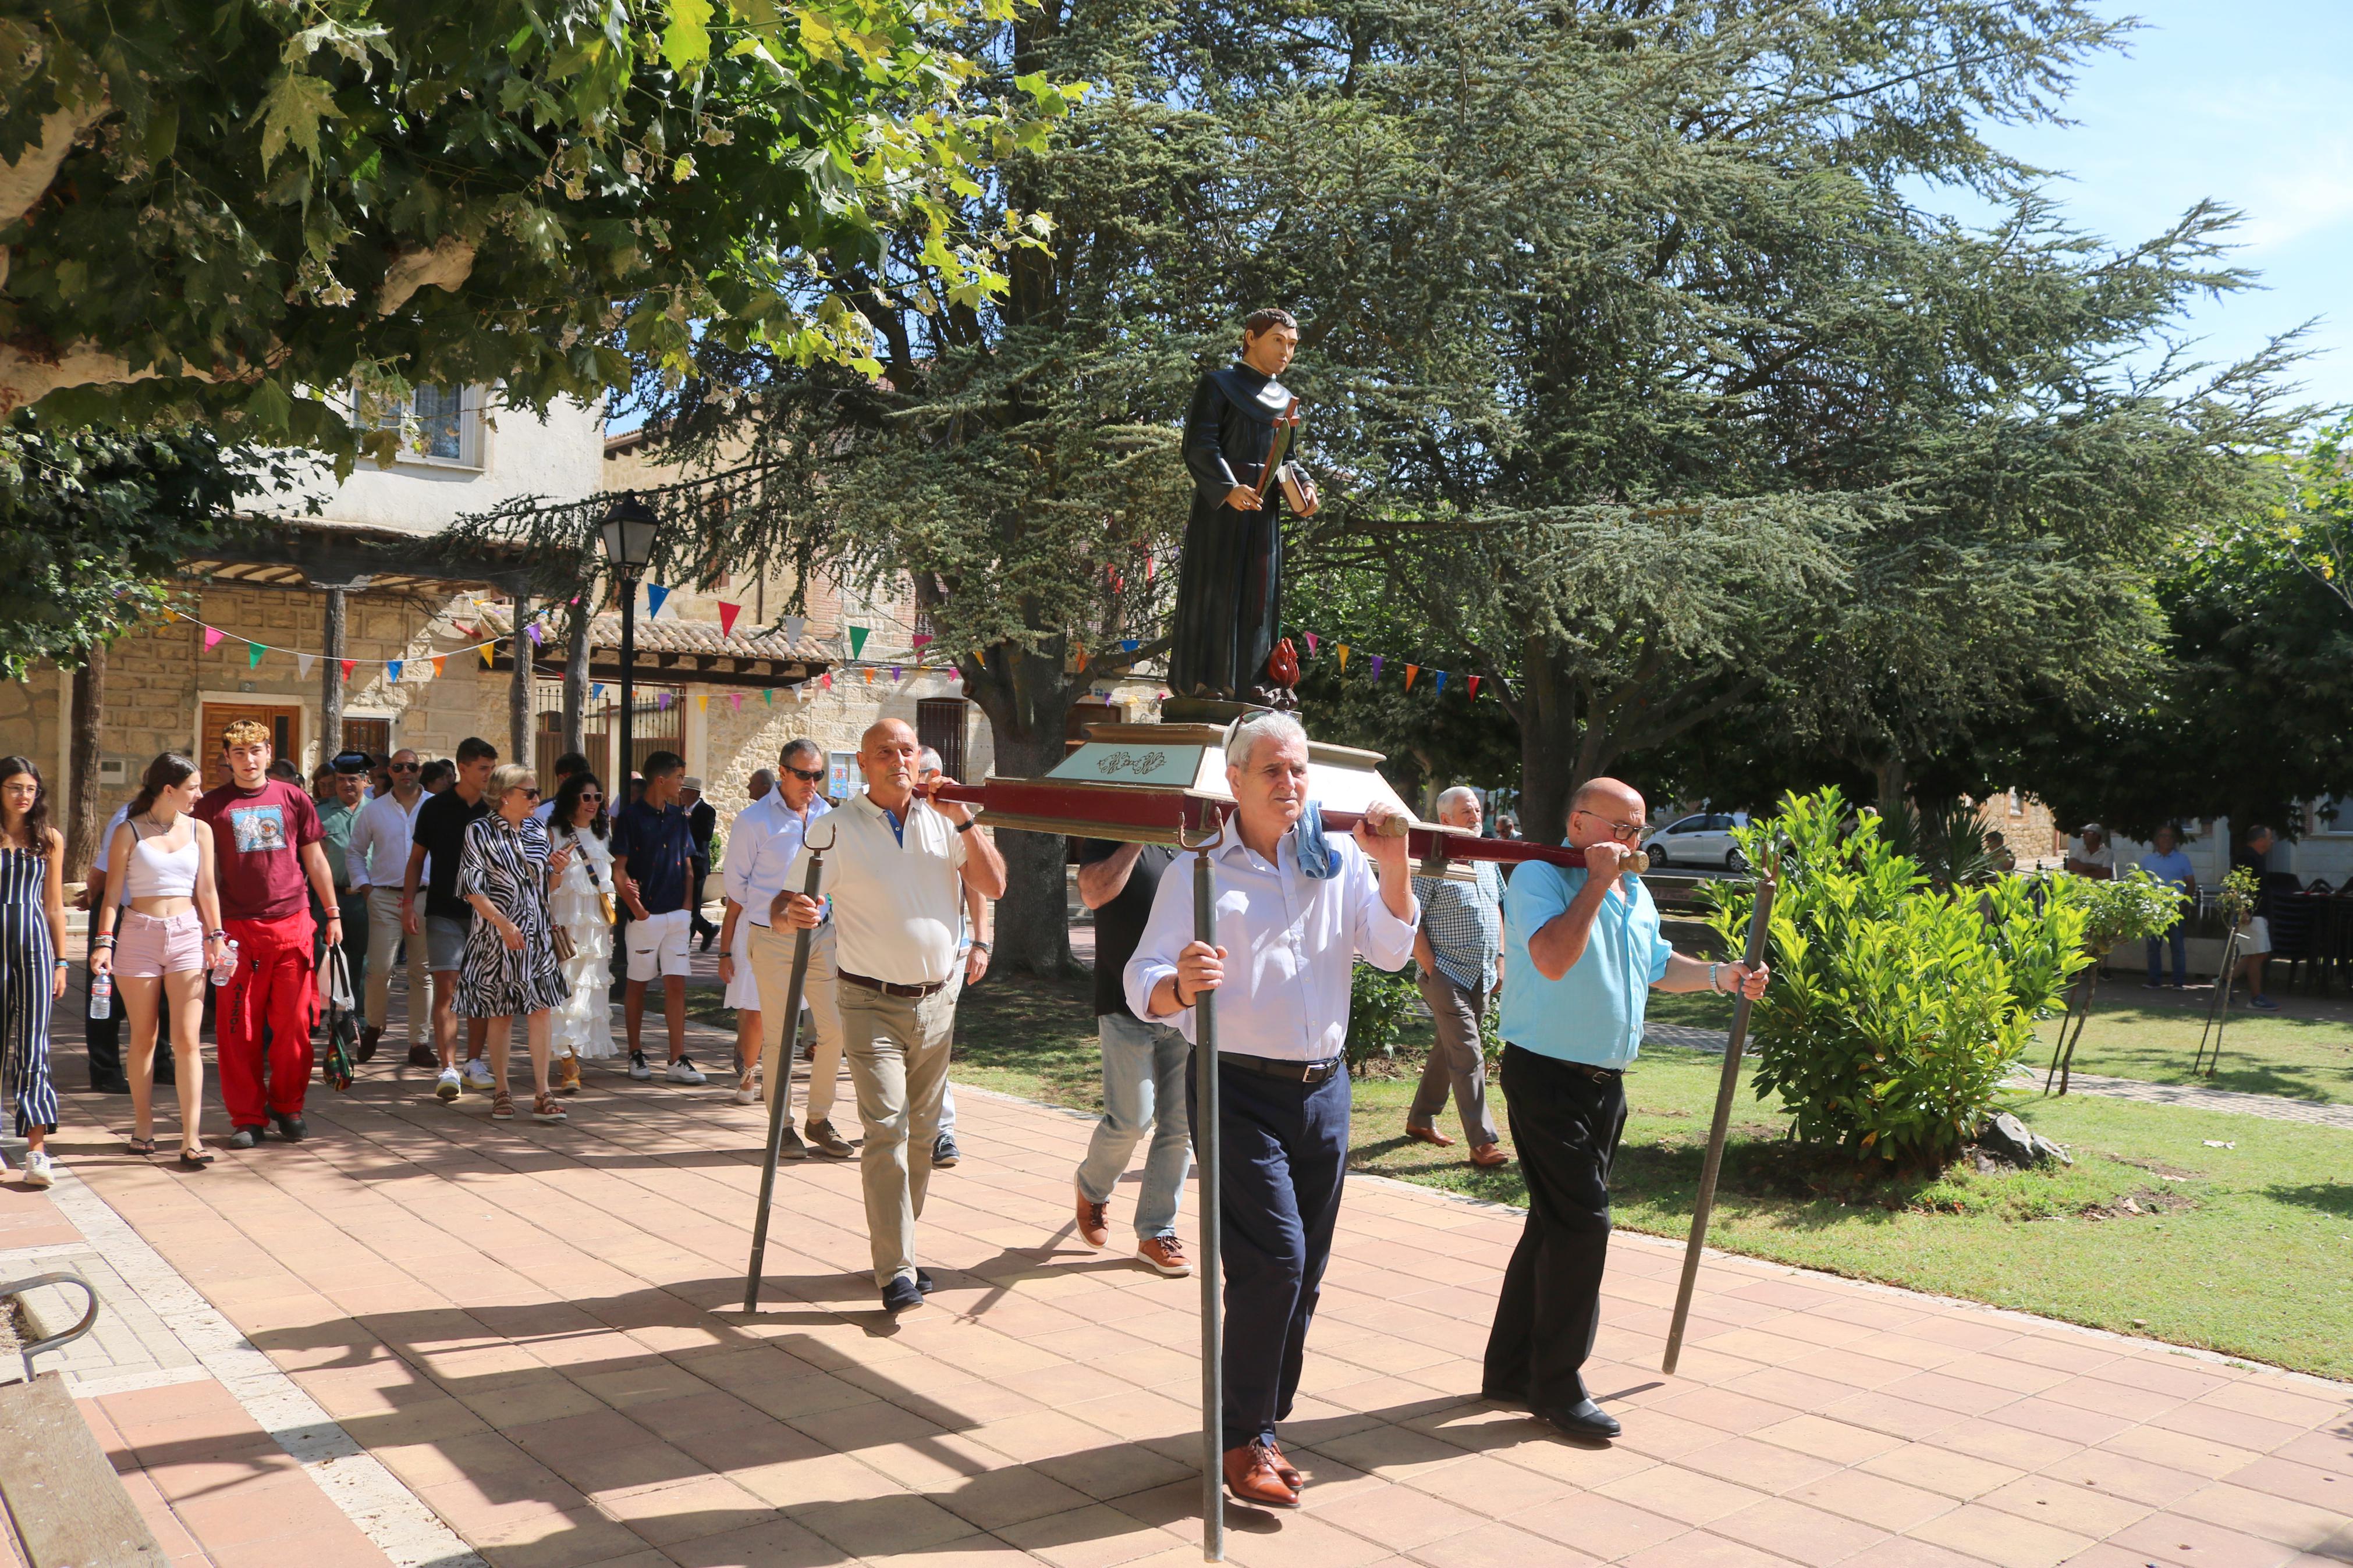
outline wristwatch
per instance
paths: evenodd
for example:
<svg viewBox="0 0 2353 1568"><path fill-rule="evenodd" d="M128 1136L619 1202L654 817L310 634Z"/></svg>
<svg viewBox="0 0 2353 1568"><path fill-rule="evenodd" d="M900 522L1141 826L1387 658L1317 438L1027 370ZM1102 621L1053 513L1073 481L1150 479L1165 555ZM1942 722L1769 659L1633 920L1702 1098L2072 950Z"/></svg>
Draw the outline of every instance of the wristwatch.
<svg viewBox="0 0 2353 1568"><path fill-rule="evenodd" d="M968 832L976 826L976 819L969 817L955 826L955 831L960 834Z"/></svg>

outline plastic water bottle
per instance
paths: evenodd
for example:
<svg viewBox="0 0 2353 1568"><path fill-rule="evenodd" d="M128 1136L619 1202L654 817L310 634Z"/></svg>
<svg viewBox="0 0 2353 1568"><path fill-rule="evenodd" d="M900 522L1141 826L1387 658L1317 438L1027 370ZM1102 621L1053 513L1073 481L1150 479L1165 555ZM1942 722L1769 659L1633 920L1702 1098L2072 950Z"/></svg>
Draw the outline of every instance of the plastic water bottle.
<svg viewBox="0 0 2353 1568"><path fill-rule="evenodd" d="M91 973L89 977L88 988L89 1018L102 1021L111 1016L111 1006L113 991L113 979L111 973Z"/></svg>
<svg viewBox="0 0 2353 1568"><path fill-rule="evenodd" d="M216 986L225 986L235 974L237 964L237 943L234 938L225 939L223 957L211 972L211 982Z"/></svg>

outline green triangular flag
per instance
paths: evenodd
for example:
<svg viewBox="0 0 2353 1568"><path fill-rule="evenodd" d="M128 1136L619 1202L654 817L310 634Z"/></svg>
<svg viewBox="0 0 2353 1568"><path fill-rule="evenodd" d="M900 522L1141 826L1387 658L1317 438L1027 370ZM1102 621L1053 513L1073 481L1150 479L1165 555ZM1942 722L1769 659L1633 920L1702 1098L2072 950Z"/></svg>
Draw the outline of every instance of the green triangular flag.
<svg viewBox="0 0 2353 1568"><path fill-rule="evenodd" d="M765 703L773 708L773 689L764 689L762 693Z"/></svg>
<svg viewBox="0 0 2353 1568"><path fill-rule="evenodd" d="M852 658L856 658L860 656L863 645L870 634L870 629L862 626L852 626L849 628Z"/></svg>
<svg viewBox="0 0 2353 1568"><path fill-rule="evenodd" d="M267 651L264 646L258 643L248 643L249 668L258 668Z"/></svg>

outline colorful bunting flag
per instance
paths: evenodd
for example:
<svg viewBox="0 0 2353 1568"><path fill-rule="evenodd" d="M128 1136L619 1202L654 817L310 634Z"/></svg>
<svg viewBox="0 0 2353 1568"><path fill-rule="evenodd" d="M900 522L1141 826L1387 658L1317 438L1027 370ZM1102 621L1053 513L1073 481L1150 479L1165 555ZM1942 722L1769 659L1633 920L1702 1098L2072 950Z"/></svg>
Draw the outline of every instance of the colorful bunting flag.
<svg viewBox="0 0 2353 1568"><path fill-rule="evenodd" d="M255 642L248 642L248 661L249 668L259 667L267 650L264 645Z"/></svg>
<svg viewBox="0 0 2353 1568"><path fill-rule="evenodd" d="M1312 631L1307 631L1303 635L1311 658L1318 652L1319 640L1317 635Z"/></svg>
<svg viewBox="0 0 2353 1568"><path fill-rule="evenodd" d="M401 679L405 660L388 660L386 666L389 683L398 683Z"/></svg>
<svg viewBox="0 0 2353 1568"><path fill-rule="evenodd" d="M892 668L892 680L894 684L899 682L902 679L902 667L894 664Z"/></svg>
<svg viewBox="0 0 2353 1568"><path fill-rule="evenodd" d="M698 710L707 712L709 699L709 694L707 690L698 690L696 697Z"/></svg>
<svg viewBox="0 0 2353 1568"><path fill-rule="evenodd" d="M180 612L166 607L163 613L167 624L174 624L183 618Z"/></svg>
<svg viewBox="0 0 2353 1568"><path fill-rule="evenodd" d="M1482 679L1481 676L1473 675L1467 678L1466 688L1469 700L1475 700L1477 690Z"/></svg>
<svg viewBox="0 0 2353 1568"><path fill-rule="evenodd" d="M351 681L355 668L356 660L347 658L341 661L341 673L343 681L347 684Z"/></svg>
<svg viewBox="0 0 2353 1568"><path fill-rule="evenodd" d="M832 673L828 671L820 676L819 680L820 689L829 690L833 682Z"/></svg>
<svg viewBox="0 0 2353 1568"><path fill-rule="evenodd" d="M1377 681L1380 679L1386 657L1377 654L1371 656L1370 666L1372 679Z"/></svg>
<svg viewBox="0 0 2353 1568"><path fill-rule="evenodd" d="M925 633L917 633L911 637L911 647L919 649L926 646L934 640L933 634Z"/></svg>
<svg viewBox="0 0 2353 1568"><path fill-rule="evenodd" d="M446 656L435 656L431 660L434 679L438 679L443 675L446 664Z"/></svg>
<svg viewBox="0 0 2353 1568"><path fill-rule="evenodd" d="M535 619L528 626L529 638L535 647L543 646L544 638L543 626Z"/></svg>
<svg viewBox="0 0 2353 1568"><path fill-rule="evenodd" d="M740 714L744 700L744 695L742 691L738 690L730 694L731 707L733 712Z"/></svg>
<svg viewBox="0 0 2353 1568"><path fill-rule="evenodd" d="M208 626L205 627L204 645L207 650L214 648L222 639L224 634L220 630Z"/></svg>
<svg viewBox="0 0 2353 1568"><path fill-rule="evenodd" d="M672 591L665 585L648 584L646 589L649 619L658 617L661 607Z"/></svg>
<svg viewBox="0 0 2353 1568"><path fill-rule="evenodd" d="M1133 654L1136 652L1140 647L1140 640L1135 638L1125 638L1121 641L1120 645L1121 650L1124 653Z"/></svg>
<svg viewBox="0 0 2353 1568"><path fill-rule="evenodd" d="M593 683L591 696L592 700L601 699L605 688L603 683Z"/></svg>
<svg viewBox="0 0 2353 1568"><path fill-rule="evenodd" d="M1439 670L1434 672L1437 692L1442 696L1449 676L1449 671Z"/></svg>
<svg viewBox="0 0 2353 1568"><path fill-rule="evenodd" d="M765 703L768 706L773 707L774 696L773 689L764 689L762 693Z"/></svg>
<svg viewBox="0 0 2353 1568"><path fill-rule="evenodd" d="M487 669L494 668L493 645L484 644L480 647L479 652L483 668Z"/></svg>
<svg viewBox="0 0 2353 1568"><path fill-rule="evenodd" d="M1351 652L1350 645L1337 644L1335 647L1339 670L1344 673Z"/></svg>
<svg viewBox="0 0 2353 1568"><path fill-rule="evenodd" d="M658 710L667 711L672 700L672 694L665 691L658 694Z"/></svg>
<svg viewBox="0 0 2353 1568"><path fill-rule="evenodd" d="M1419 666L1409 663L1406 665L1406 672L1405 689L1409 691L1419 671Z"/></svg>
<svg viewBox="0 0 2353 1568"><path fill-rule="evenodd" d="M871 633L870 628L853 626L849 628L849 646L853 660L861 655L863 647Z"/></svg>
<svg viewBox="0 0 2353 1568"><path fill-rule="evenodd" d="M731 636L733 627L742 610L740 604L719 602L717 607L719 614L723 637Z"/></svg>
<svg viewBox="0 0 2353 1568"><path fill-rule="evenodd" d="M796 645L801 640L807 626L807 617L799 616L786 616L784 622L786 633L788 642Z"/></svg>
<svg viewBox="0 0 2353 1568"><path fill-rule="evenodd" d="M298 677L308 679L316 661L317 656L306 653L298 653L296 657L298 661Z"/></svg>

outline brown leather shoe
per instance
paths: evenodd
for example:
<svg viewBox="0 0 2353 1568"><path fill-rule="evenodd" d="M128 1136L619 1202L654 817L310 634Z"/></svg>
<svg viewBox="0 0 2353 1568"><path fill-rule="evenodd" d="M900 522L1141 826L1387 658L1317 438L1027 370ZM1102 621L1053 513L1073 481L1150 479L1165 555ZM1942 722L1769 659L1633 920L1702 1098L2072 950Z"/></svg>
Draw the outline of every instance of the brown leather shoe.
<svg viewBox="0 0 2353 1568"><path fill-rule="evenodd" d="M1470 1161L1474 1166L1492 1167L1508 1163L1511 1156L1502 1150L1498 1144L1486 1143L1474 1146L1471 1152Z"/></svg>
<svg viewBox="0 0 2353 1568"><path fill-rule="evenodd" d="M1074 1181L1075 1212L1075 1226L1078 1237L1091 1248L1101 1249L1106 1246L1108 1238L1107 1215L1107 1204L1094 1202L1087 1198L1082 1191L1077 1188Z"/></svg>
<svg viewBox="0 0 2353 1568"><path fill-rule="evenodd" d="M360 1044L353 1059L357 1062L365 1063L375 1055L383 1031L379 1026L368 1025L362 1027Z"/></svg>
<svg viewBox="0 0 2353 1568"><path fill-rule="evenodd" d="M409 1047L406 1063L409 1067L425 1069L433 1069L438 1067L438 1057L435 1047L429 1044L414 1044Z"/></svg>
<svg viewBox="0 0 2353 1568"><path fill-rule="evenodd" d="M1135 1253L1139 1260L1163 1276L1175 1278L1189 1276L1193 1270L1185 1257L1181 1243L1175 1236L1141 1238Z"/></svg>
<svg viewBox="0 0 2353 1568"><path fill-rule="evenodd" d="M828 1120L807 1121L805 1131L807 1146L827 1158L844 1160L850 1158L856 1152L835 1130Z"/></svg>
<svg viewBox="0 0 2353 1568"><path fill-rule="evenodd" d="M1227 1489L1237 1500L1271 1507L1295 1508L1300 1504L1296 1491L1284 1481L1275 1467L1279 1455L1269 1446L1259 1442L1227 1449L1223 1456L1223 1470Z"/></svg>
<svg viewBox="0 0 2353 1568"><path fill-rule="evenodd" d="M1454 1141L1450 1137L1438 1131L1433 1128L1420 1128L1409 1123L1405 1126L1405 1132L1409 1138L1440 1147L1451 1147Z"/></svg>
<svg viewBox="0 0 2353 1568"><path fill-rule="evenodd" d="M1291 1465L1280 1448L1279 1442L1270 1442L1265 1446L1272 1456L1273 1467L1279 1478L1295 1492L1303 1491L1304 1478L1297 1468Z"/></svg>

